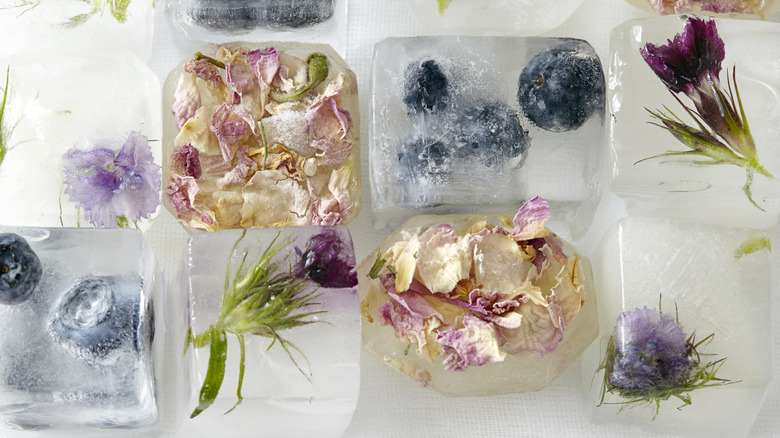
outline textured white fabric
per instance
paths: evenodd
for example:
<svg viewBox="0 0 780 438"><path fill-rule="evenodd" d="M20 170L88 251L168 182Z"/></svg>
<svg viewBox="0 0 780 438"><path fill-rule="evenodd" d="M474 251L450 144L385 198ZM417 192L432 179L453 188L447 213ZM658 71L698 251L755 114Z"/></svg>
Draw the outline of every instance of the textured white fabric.
<svg viewBox="0 0 780 438"><path fill-rule="evenodd" d="M657 436L610 425L597 425L589 422L581 387L591 382L581 382L579 361L574 363L559 379L541 392L478 398L447 398L421 387L364 352L362 359L361 393L354 419L345 436L350 438L395 437L575 437L644 437ZM358 77L360 94L363 186L361 214L350 226L359 262L388 235L389 230L374 230L368 185L368 114L370 67L374 43L390 36L410 36L426 34L426 30L416 21L405 0L349 0L345 58ZM621 0L586 0L574 15L560 27L544 35L574 37L587 40L594 46L605 66L609 58L609 36L611 29L625 20L647 16L647 12L635 8ZM157 257L169 277L175 273L186 242L186 235L167 212L163 212L153 225L148 235ZM162 4L158 0L155 39L150 65L162 80L186 56L172 44L171 31L163 24ZM762 410L751 432L751 437L780 437L780 383L776 376L771 385ZM624 214L621 202L613 196L605 195L590 232L577 245L586 254L591 254L607 227ZM780 330L777 325L780 317L780 298L777 290L780 255L778 250L773 257L773 280L775 299L771 305L775 329L772 333L757 333L756 336L773 336L775 373L780 375ZM770 234L775 243L780 242L780 226Z"/></svg>

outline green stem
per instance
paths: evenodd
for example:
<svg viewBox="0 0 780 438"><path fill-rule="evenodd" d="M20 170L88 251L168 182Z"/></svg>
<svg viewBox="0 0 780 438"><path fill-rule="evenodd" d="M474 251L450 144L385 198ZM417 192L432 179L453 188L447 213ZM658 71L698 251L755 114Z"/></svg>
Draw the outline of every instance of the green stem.
<svg viewBox="0 0 780 438"><path fill-rule="evenodd" d="M200 391L199 398L199 406L191 413L190 419L197 416L214 403L224 379L226 366L227 352L228 346L226 332L223 330L218 330L215 326L211 326L207 333L210 338L210 353L207 373Z"/></svg>
<svg viewBox="0 0 780 438"><path fill-rule="evenodd" d="M329 72L328 68L326 55L319 53L312 53L307 60L307 71L308 83L301 89L296 92L286 94L282 94L272 91L268 94L272 99L278 102L293 102L299 100L304 97L307 92L318 85L327 78Z"/></svg>
<svg viewBox="0 0 780 438"><path fill-rule="evenodd" d="M195 60L205 60L210 63L219 68L223 69L226 67L224 63L216 59L206 55L200 52L196 52L196 53L194 57Z"/></svg>

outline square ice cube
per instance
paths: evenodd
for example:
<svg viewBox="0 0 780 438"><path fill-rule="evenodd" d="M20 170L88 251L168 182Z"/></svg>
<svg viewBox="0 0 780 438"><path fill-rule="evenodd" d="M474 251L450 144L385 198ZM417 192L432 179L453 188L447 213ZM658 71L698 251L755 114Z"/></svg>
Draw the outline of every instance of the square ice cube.
<svg viewBox="0 0 780 438"><path fill-rule="evenodd" d="M179 416L184 420L177 436L214 435L225 437L244 437L261 428L263 435L293 437L339 437L348 426L356 406L359 389L360 321L354 255L350 235L345 227L283 227L245 230L228 230L192 235L186 252L183 285L178 308L186 308L186 326L181 326L179 334L187 347L184 359L184 384ZM238 391L243 397L239 404Z"/></svg>
<svg viewBox="0 0 780 438"><path fill-rule="evenodd" d="M559 0L554 2L547 0L446 0L444 7L441 0L406 0L413 15L420 20L426 30L437 34L512 35L537 35L553 29L564 23L577 9L584 0Z"/></svg>
<svg viewBox="0 0 780 438"><path fill-rule="evenodd" d="M154 257L138 231L126 230L0 227L0 413L0 427L7 428L1 435L8 436L19 430L40 430L50 436L63 437L69 432L80 436L137 436L155 431L158 426L158 403L153 356L159 354L159 342L155 342L153 304L161 285L156 275Z"/></svg>
<svg viewBox="0 0 780 438"><path fill-rule="evenodd" d="M159 203L161 114L160 109L160 83L156 75L131 53L123 51L93 51L88 53L44 54L19 56L0 60L0 84L6 97L0 125L0 176L0 203L8 207L0 210L0 224L50 227L63 226L86 226L92 223L116 226L117 218L103 219L102 213L124 215L131 227L133 219L153 217ZM65 167L76 172L83 184L65 185ZM143 229L148 226L148 220L142 219L136 224ZM136 146L134 150L123 148L128 143ZM126 156L117 157L123 149Z"/></svg>
<svg viewBox="0 0 780 438"><path fill-rule="evenodd" d="M770 266L766 234L761 231L689 222L648 218L626 218L614 225L605 235L594 257L594 265L599 296L600 341L595 343L582 355L582 376L588 407L595 422L616 422L661 433L691 436L747 436L762 404L773 371L770 311ZM690 396L690 406L672 395L657 406L653 403L624 404L629 398L612 391L600 402L604 372L597 371L604 358L610 336L616 334L616 325L624 327L638 339L645 333L636 322L626 325L617 323L619 314L647 307L648 315L657 315L658 306L668 319L664 326L670 330L646 338L659 345L674 337L671 321L679 321L685 336L695 335L696 342L704 340L712 333L714 337L697 348L701 366L723 359L714 377L730 380L729 384L696 389L681 396ZM627 380L635 382L635 388L658 388L659 395L668 377L683 375L666 371L677 369L672 360L654 361L656 348L648 344L627 342L624 351L637 346L651 368L647 375L662 376L642 381L637 375ZM626 357L625 370L636 363L629 353ZM628 373L612 372L616 383ZM631 387L629 383L619 383L620 387ZM692 374L686 373L685 379L690 382ZM666 344L667 351L674 350Z"/></svg>
<svg viewBox="0 0 780 438"><path fill-rule="evenodd" d="M612 190L625 200L629 215L652 216L702 221L727 225L737 224L754 228L768 228L777 222L780 212L780 183L775 177L780 174L780 149L773 147L780 133L780 46L780 25L775 23L716 18L713 23L724 45L724 56L719 69L720 87L726 92L738 93L755 144L753 153L737 150L729 151L724 147L709 148L700 143L687 146L676 138L651 111L671 114L699 132L702 128L683 107L681 103L698 113L702 113L684 92L673 95L643 59L640 52L647 44L666 45L685 29L689 16L670 16L650 19L630 21L616 28L611 35L611 62L609 68L608 95L609 109L610 185ZM721 135L726 129L715 130L704 124L722 145L728 144ZM756 163L762 165L767 172L753 171ZM659 156L669 152L688 153L684 155ZM695 153L695 148L706 150L708 154ZM758 157L755 163L749 158L754 154ZM755 205L749 200L747 186ZM699 62L689 58L692 66Z"/></svg>
<svg viewBox="0 0 780 438"><path fill-rule="evenodd" d="M596 171L603 133L604 77L600 62L593 48L585 41L565 38L463 37L416 37L412 38L389 38L375 45L372 69L369 136L370 140L370 176L374 212L377 226L395 225L414 214L516 209L519 204L538 195L547 199L553 210L551 227L567 237L584 233L591 221L598 198Z"/></svg>
<svg viewBox="0 0 780 438"><path fill-rule="evenodd" d="M360 207L360 127L356 77L339 55L328 45L288 42L258 43L235 43L204 45L169 74L164 87L164 205L186 227L210 230L259 227L283 224L306 225L345 225L358 214Z"/></svg>
<svg viewBox="0 0 780 438"><path fill-rule="evenodd" d="M347 10L347 0L170 0L165 4L166 10L165 17L174 30L175 42L186 50L193 50L200 45L207 43L222 43L232 41L239 35L246 41L300 41L326 43L343 52L345 45Z"/></svg>
<svg viewBox="0 0 780 438"><path fill-rule="evenodd" d="M96 49L123 49L131 51L143 60L148 60L151 54L154 17L153 0L126 0L122 1L104 0L4 0L0 6L0 40L14 42L0 45L0 59L4 59L7 55L54 50L90 51Z"/></svg>

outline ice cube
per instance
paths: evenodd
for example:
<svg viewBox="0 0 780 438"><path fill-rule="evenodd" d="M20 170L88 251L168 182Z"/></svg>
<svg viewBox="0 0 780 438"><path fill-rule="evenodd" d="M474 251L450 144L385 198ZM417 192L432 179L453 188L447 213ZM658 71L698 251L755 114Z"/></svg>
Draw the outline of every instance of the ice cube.
<svg viewBox="0 0 780 438"><path fill-rule="evenodd" d="M765 22L722 19L715 19L717 33L723 41L725 57L719 64L720 87L727 93L730 86L734 95L738 92L755 146L743 148L736 141L737 149L700 147L710 154L699 154L675 138L650 111L670 113L698 131L702 130L680 103L697 112L694 103L683 93L672 95L641 56L640 51L647 44L666 45L685 29L689 16L670 16L628 22L616 28L611 35L611 58L608 98L611 121L608 130L610 150L610 184L613 191L625 200L629 215L666 217L766 229L776 223L780 214L780 183L775 177L780 174L780 150L772 146L780 133L780 47L780 24ZM716 130L705 124L722 145L726 144L721 134L730 130L721 128ZM669 152L687 153L689 155L659 156ZM764 173L756 165L763 165Z"/></svg>
<svg viewBox="0 0 780 438"><path fill-rule="evenodd" d="M594 343L582 356L582 379L589 411L596 422L616 422L665 434L692 436L747 436L762 404L773 371L769 304L770 298L770 266L767 235L763 232L744 228L733 228L683 221L630 217L620 221L606 233L594 257L594 266L599 299L600 342ZM647 307L652 315L660 309L671 321L678 320L687 336L694 334L697 343L711 334L715 336L697 348L702 366L723 359L715 375L732 383L700 388L681 395L690 397L690 406L674 396L660 402L658 409L654 403L623 404L629 399L615 391L607 394L602 404L600 394L604 373L597 370L604 357L610 336L614 335L618 315ZM659 335L658 342L664 342L668 335Z"/></svg>
<svg viewBox="0 0 780 438"><path fill-rule="evenodd" d="M346 0L171 0L166 3L166 18L175 30L173 33L178 44L188 50L195 49L199 44L227 42L234 40L236 35L241 35L246 41L275 41L294 40L312 42L327 43L339 49L344 47L346 12Z"/></svg>
<svg viewBox="0 0 780 438"><path fill-rule="evenodd" d="M131 51L144 61L149 59L151 53L154 15L153 2L141 0L130 1L96 0L6 0L0 7L0 41L13 41L13 44L3 44L0 48L0 59L5 59L8 55L27 53L38 51L91 51L95 49L122 49Z"/></svg>
<svg viewBox="0 0 780 438"><path fill-rule="evenodd" d="M340 437L352 419L359 391L360 321L354 255L350 235L345 227L282 227L246 230L227 230L193 235L187 248L182 292L176 309L186 309L187 313L173 318L188 321L178 329L182 345L188 344L182 368L184 373L180 417L184 419L177 436L211 435L242 437L260 430L267 436L303 437L313 436ZM221 353L224 378L215 378ZM240 402L236 388L244 398Z"/></svg>
<svg viewBox="0 0 780 438"><path fill-rule="evenodd" d="M690 13L710 15L716 15L720 14L731 17L740 15L751 18L764 18L769 15L780 10L780 5L776 4L771 0L666 0L662 1L644 0L626 0L631 4L639 8L650 11L654 11L662 15L671 14L681 14Z"/></svg>
<svg viewBox="0 0 780 438"><path fill-rule="evenodd" d="M406 0L413 16L417 17L427 31L437 34L511 35L537 35L553 29L564 23L577 9L584 0L561 0L553 2L540 0Z"/></svg>
<svg viewBox="0 0 780 438"><path fill-rule="evenodd" d="M279 224L312 225L345 225L358 214L360 203L359 115L356 78L339 55L326 45L276 42L271 45L259 43L236 43L203 46L198 54L185 61L168 76L164 89L164 204L184 226L203 229L247 228Z"/></svg>
<svg viewBox="0 0 780 438"><path fill-rule="evenodd" d="M160 425L158 394L153 357L159 354L161 342L155 339L153 303L159 296L160 283L155 271L155 261L140 233L134 230L117 230L13 227L0 227L1 296L5 295L5 288L39 275L27 300L14 302L3 300L0 304L0 422L3 436L15 436L16 431L38 430L46 436L137 436L156 433ZM26 270L13 272L14 262L20 262Z"/></svg>
<svg viewBox="0 0 780 438"><path fill-rule="evenodd" d="M540 205L539 197L522 208L515 223L508 217L473 215L419 216L409 219L363 261L358 269L361 304L365 318L362 325L364 349L419 384L448 396L479 396L540 390L557 378L597 336L596 298L589 261L576 253L573 247L541 226L545 207Z"/></svg>
<svg viewBox="0 0 780 438"><path fill-rule="evenodd" d="M6 97L0 125L0 181L0 203L8 207L0 210L0 224L14 225L21 224L44 227L97 225L101 226L132 225L135 219L140 229L146 229L159 208L161 147L160 83L155 74L131 53L124 51L94 51L89 53L43 54L13 57L0 61L0 84ZM70 170L70 182L66 182L66 168Z"/></svg>
<svg viewBox="0 0 780 438"><path fill-rule="evenodd" d="M370 107L370 177L376 226L393 226L416 213L445 213L515 208L524 201L538 195L548 199L553 209L554 227L565 236L581 236L591 222L599 193L596 175L600 146L603 139L604 77L599 59L590 45L582 40L559 38L482 37L416 37L386 39L375 46L372 70L372 93Z"/></svg>

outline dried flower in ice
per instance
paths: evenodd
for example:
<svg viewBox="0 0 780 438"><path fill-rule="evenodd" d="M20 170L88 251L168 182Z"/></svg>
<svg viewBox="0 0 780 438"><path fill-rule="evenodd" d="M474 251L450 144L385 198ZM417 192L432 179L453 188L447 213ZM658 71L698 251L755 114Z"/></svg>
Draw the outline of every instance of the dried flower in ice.
<svg viewBox="0 0 780 438"><path fill-rule="evenodd" d="M642 57L652 70L670 91L695 124L690 126L669 109L652 111L648 110L652 116L660 122L655 124L669 132L689 149L664 153L641 160L672 156L689 156L698 158L690 162L695 165L714 165L729 164L741 167L746 170L746 181L743 190L749 201L758 208L764 210L752 199L752 185L754 174L758 173L769 178L775 178L759 161L755 143L748 124L736 80L736 68L734 67L725 89L721 86L719 75L725 54L725 46L718 34L715 21L690 16L685 26L685 30L666 45L657 46L649 43L640 50ZM693 109L683 103L677 93L685 94L693 104Z"/></svg>
<svg viewBox="0 0 780 438"><path fill-rule="evenodd" d="M324 231L310 238L301 257L302 267L307 276L314 281L324 287L353 287L357 285L357 274L355 270L354 254L348 246L333 229L325 228Z"/></svg>
<svg viewBox="0 0 780 438"><path fill-rule="evenodd" d="M732 14L761 14L766 2L763 0L648 0L653 9L662 14L681 14L693 12L697 8L703 11L707 11L715 13Z"/></svg>
<svg viewBox="0 0 780 438"><path fill-rule="evenodd" d="M694 335L686 335L681 324L675 319L658 311L645 308L623 313L617 319L614 336L610 336L606 354L598 370L605 372L601 398L603 404L606 392L619 394L626 404L646 403L655 405L657 414L661 401L675 397L683 402L683 406L691 404L690 391L701 388L724 385L732 382L715 376L725 359L703 363L698 348L712 340L714 335L708 336L701 341L696 342Z"/></svg>
<svg viewBox="0 0 780 438"><path fill-rule="evenodd" d="M88 221L96 226L109 228L129 225L128 221L135 221L147 218L155 212L160 203L161 169L154 161L148 139L138 131L132 131L128 136L125 142L117 154L110 148L95 146L86 150L72 148L63 155L63 162L65 177L65 194L83 210Z"/></svg>

